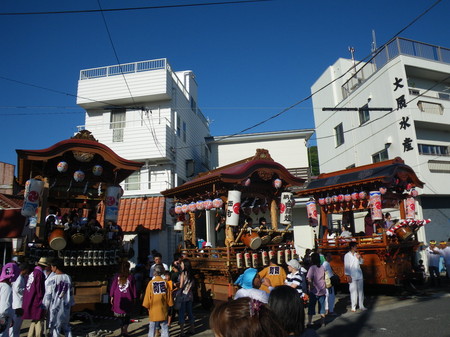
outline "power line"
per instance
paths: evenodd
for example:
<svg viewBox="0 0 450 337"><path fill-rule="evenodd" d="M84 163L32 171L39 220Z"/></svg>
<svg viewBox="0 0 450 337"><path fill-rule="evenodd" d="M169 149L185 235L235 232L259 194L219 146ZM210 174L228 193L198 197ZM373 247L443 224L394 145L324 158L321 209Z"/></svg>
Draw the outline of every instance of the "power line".
<svg viewBox="0 0 450 337"><path fill-rule="evenodd" d="M128 7L124 8L104 9L81 10L59 11L30 12L12 12L0 13L0 16L12 16L35 15L43 15L66 14L95 13L100 12L108 12L131 11L141 10L162 9L170 8L193 7L211 6L220 5L229 5L250 3L263 2L268 2L273 0L248 0L244 1L233 1L221 2L199 3L184 4L172 5L148 6L144 7Z"/></svg>

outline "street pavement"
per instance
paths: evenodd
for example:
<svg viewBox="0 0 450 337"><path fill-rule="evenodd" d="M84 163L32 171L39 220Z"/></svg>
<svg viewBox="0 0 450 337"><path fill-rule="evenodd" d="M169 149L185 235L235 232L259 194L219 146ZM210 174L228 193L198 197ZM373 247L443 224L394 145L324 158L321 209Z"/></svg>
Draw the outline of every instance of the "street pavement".
<svg viewBox="0 0 450 337"><path fill-rule="evenodd" d="M367 289L365 303L368 310L354 313L350 311L350 301L348 292L341 292L337 294L335 311L338 315L334 317L328 317L324 327L313 326L320 337L364 337L383 336L410 337L431 335L435 337L450 337L450 283L440 287L425 289L413 294L409 293L389 295ZM95 337L120 336L120 329L119 322L109 315L97 313L79 313L74 315L71 322L74 337ZM210 311L198 305L193 309L196 320L196 334L192 335L198 337L214 337L208 323ZM148 319L147 315L133 315L134 322L129 325L129 337L136 337L147 336ZM170 336L178 336L180 332L179 325L175 321L170 328ZM21 336L26 337L29 322L25 321L22 327ZM319 322L320 317L316 315L312 322Z"/></svg>

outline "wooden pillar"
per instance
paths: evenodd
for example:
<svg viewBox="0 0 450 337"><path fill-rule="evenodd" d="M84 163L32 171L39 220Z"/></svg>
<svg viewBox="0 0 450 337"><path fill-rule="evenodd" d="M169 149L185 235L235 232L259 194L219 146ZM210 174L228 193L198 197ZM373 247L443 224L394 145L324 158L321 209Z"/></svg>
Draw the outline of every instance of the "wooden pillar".
<svg viewBox="0 0 450 337"><path fill-rule="evenodd" d="M192 236L191 241L194 246L197 246L196 231L196 221L195 212L189 212L190 229L192 234L190 235Z"/></svg>
<svg viewBox="0 0 450 337"><path fill-rule="evenodd" d="M401 219L406 219L405 201L404 199L403 199L402 199L399 204L400 218Z"/></svg>
<svg viewBox="0 0 450 337"><path fill-rule="evenodd" d="M47 210L48 204L47 200L49 191L49 185L48 178L43 179L44 183L44 187L42 192L40 208L39 206L38 210L37 219L36 232L36 236L41 240L46 241L48 236L45 219L47 215Z"/></svg>
<svg viewBox="0 0 450 337"><path fill-rule="evenodd" d="M275 199L272 199L271 202L270 206L271 224L273 230L278 230L278 222L279 214L277 205Z"/></svg>

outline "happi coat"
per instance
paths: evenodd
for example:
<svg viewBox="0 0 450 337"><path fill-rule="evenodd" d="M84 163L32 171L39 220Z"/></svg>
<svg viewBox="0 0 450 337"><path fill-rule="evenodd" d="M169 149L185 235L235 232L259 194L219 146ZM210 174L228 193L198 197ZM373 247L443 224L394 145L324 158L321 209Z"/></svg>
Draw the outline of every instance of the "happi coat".
<svg viewBox="0 0 450 337"><path fill-rule="evenodd" d="M40 320L44 318L45 312L42 306L42 301L44 296L45 290L45 276L42 267L36 266L31 274L29 275L23 295L23 301L22 305L23 311L23 319Z"/></svg>

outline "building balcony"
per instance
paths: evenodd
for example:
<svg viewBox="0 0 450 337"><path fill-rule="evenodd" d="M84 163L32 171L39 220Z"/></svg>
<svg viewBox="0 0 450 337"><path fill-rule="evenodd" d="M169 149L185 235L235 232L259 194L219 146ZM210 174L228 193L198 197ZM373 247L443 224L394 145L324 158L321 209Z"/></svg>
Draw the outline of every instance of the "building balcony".
<svg viewBox="0 0 450 337"><path fill-rule="evenodd" d="M164 58L152 60L81 70L78 85L77 104L86 109L91 109L115 106L135 106L141 103L152 102L172 99L172 87L177 86L188 101L190 98L188 91L183 83L172 70L167 60Z"/></svg>

